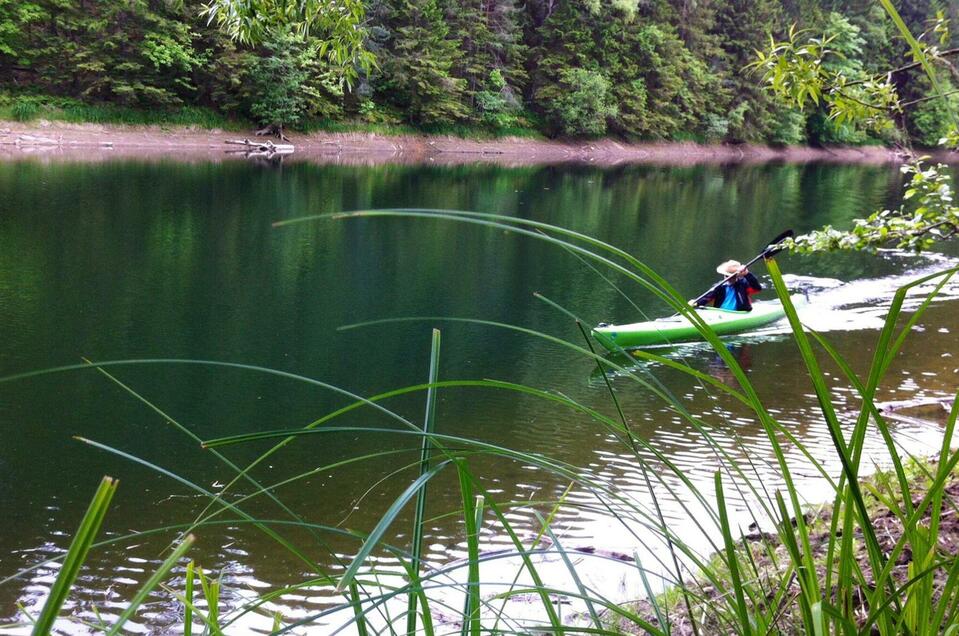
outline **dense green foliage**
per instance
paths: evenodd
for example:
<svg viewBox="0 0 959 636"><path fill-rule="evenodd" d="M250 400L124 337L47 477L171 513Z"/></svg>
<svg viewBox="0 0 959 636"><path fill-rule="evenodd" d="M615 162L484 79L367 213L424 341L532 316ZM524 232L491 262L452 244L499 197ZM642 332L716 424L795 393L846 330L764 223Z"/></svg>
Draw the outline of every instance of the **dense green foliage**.
<svg viewBox="0 0 959 636"><path fill-rule="evenodd" d="M34 95L79 99L85 103L162 110L202 106L234 119L294 126L320 121L361 124L409 124L425 130L471 127L503 132L523 128L564 136L618 135L622 138L785 143L862 143L894 140L897 128L860 125L831 119L822 108L793 109L761 89L761 74L743 70L773 38L784 39L789 24L800 24L807 34L821 34L836 52L825 67L852 82L899 65L910 50L877 3L849 0L818 3L777 0L705 0L700 2L561 0L367 0L360 16L354 3L344 16L292 15L283 23L272 2L244 3L258 18L248 23L229 13L233 1L172 3L161 0L103 0L92 4L73 0L0 0L0 90L15 101ZM910 28L946 51L957 39L947 30L949 17L936 0L914 0L901 11ZM904 129L920 144L934 144L945 132L940 102L918 101L903 110ZM919 68L893 76L903 102L922 100L934 92ZM345 24L362 17L360 53L338 35ZM14 109L21 119L43 116L43 101L28 98Z"/></svg>
<svg viewBox="0 0 959 636"><path fill-rule="evenodd" d="M861 30L837 12L830 12L822 37L811 36L793 27L781 42L771 38L769 48L759 51L749 68L761 70L765 89L786 104L802 111L809 108L814 114L810 121L821 140L850 144L864 140L867 131L920 145L936 145L953 150L959 147L959 111L951 80L957 76L954 64L944 59L959 52L959 48L941 50L950 42L949 18L944 10L938 10L930 27L917 36L891 0L879 0L876 5L885 13L911 51L910 62L897 67L867 69L861 58L865 43ZM920 251L959 234L959 209L954 205L952 179L943 164L928 166L922 156L910 150L910 162L902 171L913 176L903 198L907 201L896 210L884 209L857 221L851 230L838 230L828 225L791 240L792 249L808 252L853 249L874 250L888 245ZM922 72L920 81L905 85L897 78L909 71ZM925 86L930 94L915 98L916 86Z"/></svg>

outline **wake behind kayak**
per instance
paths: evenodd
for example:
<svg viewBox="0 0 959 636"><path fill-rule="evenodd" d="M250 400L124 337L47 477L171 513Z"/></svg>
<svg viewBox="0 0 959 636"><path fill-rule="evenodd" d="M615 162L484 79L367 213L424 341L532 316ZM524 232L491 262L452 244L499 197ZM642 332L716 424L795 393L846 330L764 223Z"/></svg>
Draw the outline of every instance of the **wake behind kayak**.
<svg viewBox="0 0 959 636"><path fill-rule="evenodd" d="M593 328L592 334L607 350L614 351L627 348L703 340L703 336L687 318L681 315L671 317L622 325L606 325ZM709 307L700 307L695 310L702 319L719 335L742 333L774 322L784 317L785 313L781 303L777 302L757 303L751 311L735 311Z"/></svg>

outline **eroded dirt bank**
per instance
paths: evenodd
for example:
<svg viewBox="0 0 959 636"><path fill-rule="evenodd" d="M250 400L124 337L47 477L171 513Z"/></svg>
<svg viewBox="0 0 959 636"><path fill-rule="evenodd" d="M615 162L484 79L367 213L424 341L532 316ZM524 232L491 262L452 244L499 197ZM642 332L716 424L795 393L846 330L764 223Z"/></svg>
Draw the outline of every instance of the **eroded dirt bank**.
<svg viewBox="0 0 959 636"><path fill-rule="evenodd" d="M296 147L294 154L284 157L284 161L369 165L387 163L436 163L446 165L482 162L508 166L569 162L608 165L635 163L680 165L739 162L758 163L771 161L860 163L877 164L904 161L906 155L894 149L879 147L846 148L772 147L745 145L706 145L690 143L653 143L631 144L610 140L571 142L512 138L473 140L447 136L390 136L367 133L318 133L290 134L290 140ZM29 123L0 122L0 159L16 159L34 156L50 160L93 161L115 158L166 159L214 161L243 158L243 154L225 141L248 138L262 141L251 133L181 127L127 126L42 121ZM959 160L959 155L942 155L943 160Z"/></svg>

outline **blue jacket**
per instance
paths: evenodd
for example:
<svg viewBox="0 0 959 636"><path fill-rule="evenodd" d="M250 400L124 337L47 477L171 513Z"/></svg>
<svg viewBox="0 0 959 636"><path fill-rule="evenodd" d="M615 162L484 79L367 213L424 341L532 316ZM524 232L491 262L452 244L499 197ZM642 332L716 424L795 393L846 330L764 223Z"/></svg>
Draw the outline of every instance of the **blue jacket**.
<svg viewBox="0 0 959 636"><path fill-rule="evenodd" d="M750 296L764 289L757 279L752 273L748 273L744 276L721 285L709 294L698 301L695 305L699 306L710 304L715 307L740 311L751 311L752 307Z"/></svg>

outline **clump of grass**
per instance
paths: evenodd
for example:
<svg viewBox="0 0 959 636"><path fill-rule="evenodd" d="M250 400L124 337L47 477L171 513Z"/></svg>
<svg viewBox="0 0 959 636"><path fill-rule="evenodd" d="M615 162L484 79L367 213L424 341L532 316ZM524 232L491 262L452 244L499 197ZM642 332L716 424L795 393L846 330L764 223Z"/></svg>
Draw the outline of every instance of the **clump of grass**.
<svg viewBox="0 0 959 636"><path fill-rule="evenodd" d="M491 214L421 210L372 210L337 216L341 218L384 217L424 218L484 226L551 243L641 285L693 322L738 379L739 387L713 385L749 407L766 432L785 486L773 493L751 480L751 466L731 458L706 425L644 371L624 367L582 345L511 325L484 324L525 332L585 357L650 391L701 433L704 446L723 461L712 492L701 492L683 471L629 427L625 412L613 419L560 394L514 383L490 380L441 380L439 373L439 335L435 333L428 382L364 399L310 379L258 367L198 361L141 361L137 364L201 364L244 368L326 387L352 397L354 401L301 429L258 432L203 442L205 447L238 476L217 494L123 451L84 439L89 445L153 469L207 497L211 505L179 535L215 525L217 517L251 524L316 571L317 579L344 595L338 608L352 610L343 627L366 632L371 621L387 631L434 633L433 611L461 613L464 633L478 634L510 618L500 601L531 593L540 598L544 630L556 633L579 628L555 610L554 600L558 595L586 602L594 629L601 620L654 634L670 634L672 622L685 617L699 633L819 633L876 631L880 634L931 634L959 620L959 566L954 554L943 551L937 543L943 514L954 507L947 479L959 463L959 453L949 450L959 406L953 409L935 465L919 489L899 458L899 450L874 400L882 379L931 300L959 268L921 279L898 291L874 348L873 364L861 378L823 337L804 332L774 260L767 265L792 326L798 352L806 364L843 473L833 481L822 464L813 464L831 483L835 497L828 535L808 518L779 437L789 434L772 416L736 360L668 282L626 252L587 236L543 223ZM360 544L351 561L334 573L321 568L306 554L312 547L292 545L282 534L283 522L316 529L317 545L325 528L308 526L292 509L286 522L256 518L243 510L249 499L267 496L278 502L278 488L332 467L320 467L279 483L263 485L249 477L252 468L287 445L316 435L342 433L401 436L412 440L406 450L420 454L415 476L368 535L352 535ZM537 538L530 547L509 520L509 504L496 501L472 466L478 453L538 467L588 494L630 533L639 526L665 548L668 559L635 564L645 581L650 571L677 586L672 607L650 594L650 612L613 604L583 586L570 559L564 557L575 585L563 590L537 573L537 556L546 550ZM450 387L497 389L559 404L580 414L584 425L599 426L619 438L650 481L650 493L671 497L685 511L714 553L701 554L663 518L658 502L652 511L591 471L542 456L443 433L433 422L436 393ZM456 470L462 507L450 513L462 517L469 536L467 583L447 583L449 572L423 563L419 549L427 487L449 470ZM475 535L484 510L488 510L533 585L493 588L481 578L483 564L497 558L480 552ZM814 346L833 360L862 398L862 411L851 431L840 424ZM870 489L859 480L867 425L875 426L885 440L894 488ZM746 551L735 547L743 541L723 502L730 487L756 505L757 523L768 522L775 531L760 535ZM218 453L221 446L275 439L277 444L246 467L236 466ZM411 391L428 395L423 427L388 409L383 402ZM372 408L391 417L401 428L338 426L336 419L360 408ZM384 542L397 518L410 504L415 506L413 539L408 549ZM385 551L397 557L407 575L402 584L380 582L371 558ZM204 618L210 631L224 630L263 602L257 598L226 616L217 613L218 599ZM936 286L914 314L901 320L903 301L911 288L931 282ZM889 539L874 515L870 497L884 502L903 531ZM107 372L109 362L75 368L97 368L196 442L196 435ZM452 586L462 590L461 606L446 607L432 593ZM323 610L279 629L291 629L331 615L336 610ZM218 585L200 576L207 602L220 598ZM540 535L553 537L553 551L565 554L546 518ZM701 373L673 360L668 366L705 382ZM686 502L701 502L709 514L696 517ZM384 454L376 453L337 462L369 461ZM234 492L244 481L254 489L242 495ZM903 580L901 564L904 555L911 555ZM641 358L658 361L656 354L641 351ZM804 451L801 440L788 439Z"/></svg>
<svg viewBox="0 0 959 636"><path fill-rule="evenodd" d="M12 119L22 122L31 121L37 118L40 112L40 106L35 100L27 98L19 98L14 101L10 109Z"/></svg>
<svg viewBox="0 0 959 636"><path fill-rule="evenodd" d="M83 123L196 127L206 129L243 130L253 126L250 122L227 117L212 109L196 106L187 106L151 109L122 106L113 104L89 103L72 98L40 95L6 95L0 102L0 119L12 119L18 121L31 121L39 118L74 123Z"/></svg>
<svg viewBox="0 0 959 636"><path fill-rule="evenodd" d="M323 119L319 120L306 120L297 127L298 132L360 133L393 136L445 135L469 139L485 140L509 137L519 137L533 139L543 139L544 135L539 131L531 127L517 126L493 129L477 125L467 124L449 124L418 127L403 123L369 122L358 120L338 120Z"/></svg>
<svg viewBox="0 0 959 636"><path fill-rule="evenodd" d="M357 120L353 121L347 121L327 119L308 119L301 123L297 128L303 132L358 133L375 134L386 136L416 135L422 133L417 128L408 125L397 123L367 122Z"/></svg>
<svg viewBox="0 0 959 636"><path fill-rule="evenodd" d="M199 106L184 106L164 108L143 108L101 103L90 103L73 98L42 95L0 95L0 118L24 122L44 118L52 121L139 126L144 125L194 127L203 129L248 130L255 127L254 122L233 116L228 117L213 109ZM471 139L493 139L506 137L543 138L543 134L531 127L521 126L499 129L491 129L471 124L454 124L420 127L394 122L370 122L355 120L312 119L305 121L292 130L303 133L318 132L375 134L386 136L421 135L425 134L448 135Z"/></svg>
<svg viewBox="0 0 959 636"><path fill-rule="evenodd" d="M90 123L136 125L148 125L197 127L207 129L239 130L249 128L250 123L228 118L211 109L192 106L187 106L163 110L145 110L123 106L89 104L78 102L69 102L52 108L48 111L50 118L75 123Z"/></svg>
<svg viewBox="0 0 959 636"><path fill-rule="evenodd" d="M774 589L778 586L794 597L800 593L794 578L788 546L780 540L781 533L751 528L752 532L735 542L735 561L729 561L718 554L709 561L708 568L720 583L714 588L709 581L701 581L695 586L706 592L688 614L681 605L679 589L672 588L658 595L654 601L645 600L634 605L636 611L665 627L662 621L655 618L654 606L672 606L669 626L680 634L695 624L705 633L714 633L722 628L709 608L721 602L721 597L729 591L749 587L755 592ZM883 550L892 553L901 534L898 525L902 517L897 511L904 495L899 489L894 471L882 470L862 479L862 486L871 522L882 530L879 537ZM820 578L825 579L830 544L839 539L832 528L834 518L845 513L826 505L811 506L804 517L808 525L816 572ZM803 634L803 622L795 604L784 603L782 595L774 598L756 593L749 596L757 606L777 605L781 611L777 619L778 633ZM933 485L937 467L936 462L911 458L904 468L913 487L911 495L920 499L925 497ZM735 583L727 563L755 563L756 579L748 586ZM943 594L955 594L948 587L947 572L941 569L933 578L932 599L940 609L944 608ZM913 585L911 561L901 559L893 568L892 577L899 589ZM959 545L959 522L942 520L938 540L944 546ZM959 469L953 467L942 487L951 505L959 491ZM870 590L860 589L853 596L861 618L866 620L869 608L861 604ZM860 542L857 547L856 558L861 568L868 571L868 555ZM611 628L626 633L638 633L635 626L625 621L619 621ZM922 527L929 527L933 520L929 511L917 523ZM863 625L861 620L855 627L862 631ZM946 549L945 554L955 557Z"/></svg>

